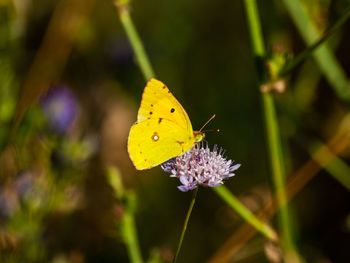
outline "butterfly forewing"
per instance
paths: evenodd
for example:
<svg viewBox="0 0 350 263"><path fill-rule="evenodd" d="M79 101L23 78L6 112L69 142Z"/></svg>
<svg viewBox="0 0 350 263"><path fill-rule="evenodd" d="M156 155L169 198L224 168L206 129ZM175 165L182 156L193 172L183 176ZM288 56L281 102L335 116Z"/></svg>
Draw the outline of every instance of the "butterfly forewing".
<svg viewBox="0 0 350 263"><path fill-rule="evenodd" d="M155 79L151 79L147 84L144 90L140 107L138 114L137 123L149 119L167 119L175 123L179 126L187 130L189 134L192 134L193 132L192 126L189 118L186 112L164 83L160 81Z"/></svg>

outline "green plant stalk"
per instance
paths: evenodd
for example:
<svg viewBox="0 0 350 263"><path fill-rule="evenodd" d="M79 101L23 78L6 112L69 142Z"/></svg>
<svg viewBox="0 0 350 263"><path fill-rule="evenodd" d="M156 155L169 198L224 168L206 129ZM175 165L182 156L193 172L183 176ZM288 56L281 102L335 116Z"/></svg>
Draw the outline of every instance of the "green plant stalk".
<svg viewBox="0 0 350 263"><path fill-rule="evenodd" d="M257 7L256 0L245 0L244 3L246 11L246 15L248 20L250 37L252 44L253 49L255 57L264 57L265 55L265 50L264 43L263 41L261 28L259 15L257 11Z"/></svg>
<svg viewBox="0 0 350 263"><path fill-rule="evenodd" d="M274 186L277 193L277 201L280 208L279 219L280 225L282 232L282 245L285 251L289 253L295 253L295 248L292 235L289 212L287 206L287 197L284 186L285 186L285 175L279 131L273 98L270 93L262 93L262 96L267 137L269 153L272 170ZM245 9L252 43L253 51L257 61L257 69L259 74L259 84L261 85L264 80L264 69L260 68L261 64L258 63L264 59L265 55L265 51L256 0L244 0Z"/></svg>
<svg viewBox="0 0 350 263"><path fill-rule="evenodd" d="M129 210L131 209L126 209L125 213L123 216L122 222L123 226L123 233L124 241L126 244L128 252L129 257L132 263L141 263L143 262L141 254L138 243L137 235L136 230L136 226L133 213Z"/></svg>
<svg viewBox="0 0 350 263"><path fill-rule="evenodd" d="M295 248L292 236L290 219L289 212L287 205L287 195L285 189L285 176L284 165L282 154L279 132L277 120L273 98L269 93L262 94L263 98L264 112L267 131L268 142L270 159L272 168L273 180L276 192L276 196L280 209L279 215L279 219L282 230L282 240L284 247L291 251L295 250Z"/></svg>
<svg viewBox="0 0 350 263"><path fill-rule="evenodd" d="M267 224L258 219L255 215L240 202L225 186L221 186L217 187L213 187L212 190L218 194L229 206L237 212L240 216L254 227L259 231L266 237L271 240L276 241L278 240L278 236L276 232Z"/></svg>
<svg viewBox="0 0 350 263"><path fill-rule="evenodd" d="M121 220L121 231L123 240L126 245L130 261L133 263L143 263L143 261L139 246L137 235L136 226L134 215L134 210L135 212L137 204L136 195L131 191L125 191L122 181L121 173L117 169L113 167L109 167L107 170L107 176L109 183L114 190L114 194L116 199L121 201L125 201L125 210L123 216Z"/></svg>
<svg viewBox="0 0 350 263"><path fill-rule="evenodd" d="M350 100L350 87L345 73L337 61L334 55L329 47L325 42L312 53L317 64L321 71L324 75L339 97L345 100ZM309 45L313 44L320 39L320 34L311 20L305 8L302 4L300 0L283 0L285 5L297 28L305 42Z"/></svg>
<svg viewBox="0 0 350 263"><path fill-rule="evenodd" d="M154 72L148 58L141 40L139 36L132 20L130 14L128 3L130 1L116 1L116 5L119 11L120 19L126 33L131 44L136 57L137 62L139 66L146 81L150 79L155 76Z"/></svg>
<svg viewBox="0 0 350 263"><path fill-rule="evenodd" d="M192 211L195 203L196 198L199 188L198 186L194 191L192 197L190 205L188 209L187 213L183 227L182 231L177 248L175 255L172 262L175 263L177 262L177 259L182 245L185 233L186 233L187 227L190 217Z"/></svg>

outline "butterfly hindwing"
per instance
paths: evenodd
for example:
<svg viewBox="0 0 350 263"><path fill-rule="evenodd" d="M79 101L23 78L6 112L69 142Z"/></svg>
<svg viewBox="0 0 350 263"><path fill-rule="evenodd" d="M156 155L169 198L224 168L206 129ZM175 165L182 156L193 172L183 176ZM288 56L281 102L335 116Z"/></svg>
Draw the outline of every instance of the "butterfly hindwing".
<svg viewBox="0 0 350 263"><path fill-rule="evenodd" d="M134 124L130 131L128 145L129 154L136 168L140 170L150 168L158 165L174 157L182 154L192 148L194 142L193 137L189 137L186 130L175 123L166 119L159 120L155 119L147 119L147 120Z"/></svg>

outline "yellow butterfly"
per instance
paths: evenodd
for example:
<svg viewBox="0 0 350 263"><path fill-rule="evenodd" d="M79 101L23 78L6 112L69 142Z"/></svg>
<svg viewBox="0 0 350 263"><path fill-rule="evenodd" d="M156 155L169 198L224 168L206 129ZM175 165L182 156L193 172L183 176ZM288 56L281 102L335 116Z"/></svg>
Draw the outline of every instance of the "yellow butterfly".
<svg viewBox="0 0 350 263"><path fill-rule="evenodd" d="M128 139L128 149L129 155L133 163L138 170L148 169L156 166L172 158L180 155L191 149L196 143L202 141L206 135L200 131L193 131L191 122L186 112L180 103L176 99L166 86L160 81L152 78L147 84L144 90L138 114L136 123L131 127Z"/></svg>

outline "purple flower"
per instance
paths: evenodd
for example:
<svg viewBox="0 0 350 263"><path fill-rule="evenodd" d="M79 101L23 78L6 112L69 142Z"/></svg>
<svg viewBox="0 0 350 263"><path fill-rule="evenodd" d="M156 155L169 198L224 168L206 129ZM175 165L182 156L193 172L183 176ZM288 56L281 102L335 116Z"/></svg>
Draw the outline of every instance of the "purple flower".
<svg viewBox="0 0 350 263"><path fill-rule="evenodd" d="M49 91L46 96L41 99L41 106L51 128L55 131L59 133L65 133L70 127L74 120L76 116L77 110L77 103L76 98L71 90L69 90L66 86L61 85L55 86L51 89Z"/></svg>
<svg viewBox="0 0 350 263"><path fill-rule="evenodd" d="M235 175L233 172L239 168L240 164L233 165L234 161L228 160L223 156L224 152L222 148L218 149L216 144L211 152L208 143L205 147L201 143L198 148L199 149L193 148L182 155L172 159L162 164L161 166L164 171L170 173L170 177L178 177L182 185L178 186L178 189L184 192L192 190L198 186L196 185L202 185L211 187L215 187L224 184L223 179L224 180Z"/></svg>
<svg viewBox="0 0 350 263"><path fill-rule="evenodd" d="M31 171L27 170L25 171L21 171L17 176L14 182L14 188L17 192L18 196L22 199L29 194L34 191L35 183L35 179Z"/></svg>

